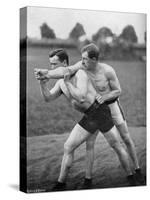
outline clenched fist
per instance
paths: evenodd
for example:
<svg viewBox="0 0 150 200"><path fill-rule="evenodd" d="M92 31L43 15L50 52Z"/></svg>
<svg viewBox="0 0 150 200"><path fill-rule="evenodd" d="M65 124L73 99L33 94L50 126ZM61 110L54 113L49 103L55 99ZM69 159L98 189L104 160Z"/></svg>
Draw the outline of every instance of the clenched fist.
<svg viewBox="0 0 150 200"><path fill-rule="evenodd" d="M34 70L35 78L38 80L42 80L49 79L48 75L47 77L48 71L47 69L41 69L35 68Z"/></svg>

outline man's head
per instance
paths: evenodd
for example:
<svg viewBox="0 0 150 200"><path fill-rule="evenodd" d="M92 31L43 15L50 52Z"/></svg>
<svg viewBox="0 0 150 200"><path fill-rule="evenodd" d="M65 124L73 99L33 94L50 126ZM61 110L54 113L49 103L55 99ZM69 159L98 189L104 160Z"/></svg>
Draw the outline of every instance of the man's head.
<svg viewBox="0 0 150 200"><path fill-rule="evenodd" d="M58 49L51 51L49 54L49 58L50 64L52 69L54 69L58 67L63 66L65 67L69 65L69 59L68 55L66 51L62 49Z"/></svg>
<svg viewBox="0 0 150 200"><path fill-rule="evenodd" d="M81 49L82 59L82 64L88 69L92 67L92 66L96 66L96 65L98 61L99 54L99 50L97 46L95 44L91 43L91 44L85 46Z"/></svg>

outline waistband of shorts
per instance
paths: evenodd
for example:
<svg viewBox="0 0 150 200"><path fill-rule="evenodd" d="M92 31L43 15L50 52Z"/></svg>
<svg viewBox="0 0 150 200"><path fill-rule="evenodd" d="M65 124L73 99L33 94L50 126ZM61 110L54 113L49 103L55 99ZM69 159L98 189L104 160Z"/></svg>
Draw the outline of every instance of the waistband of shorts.
<svg viewBox="0 0 150 200"><path fill-rule="evenodd" d="M90 113L94 110L100 107L102 104L99 104L97 100L95 100L93 104L85 111L83 112L86 114ZM106 102L104 103L108 105L113 103L117 101L118 99L118 97L116 98L115 99L106 101Z"/></svg>
<svg viewBox="0 0 150 200"><path fill-rule="evenodd" d="M105 101L106 104L108 105L113 103L117 101L118 99L118 97L112 100Z"/></svg>
<svg viewBox="0 0 150 200"><path fill-rule="evenodd" d="M91 113L92 111L100 107L101 103L100 105L96 99L94 102L84 113L87 114Z"/></svg>

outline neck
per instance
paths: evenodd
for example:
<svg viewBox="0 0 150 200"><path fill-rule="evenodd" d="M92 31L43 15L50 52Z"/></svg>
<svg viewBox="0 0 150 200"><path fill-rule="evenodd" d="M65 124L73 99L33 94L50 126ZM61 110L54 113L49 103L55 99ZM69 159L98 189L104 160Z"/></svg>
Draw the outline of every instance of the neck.
<svg viewBox="0 0 150 200"><path fill-rule="evenodd" d="M88 71L94 74L95 74L99 71L99 67L98 62L94 64L93 64L91 69L88 69Z"/></svg>

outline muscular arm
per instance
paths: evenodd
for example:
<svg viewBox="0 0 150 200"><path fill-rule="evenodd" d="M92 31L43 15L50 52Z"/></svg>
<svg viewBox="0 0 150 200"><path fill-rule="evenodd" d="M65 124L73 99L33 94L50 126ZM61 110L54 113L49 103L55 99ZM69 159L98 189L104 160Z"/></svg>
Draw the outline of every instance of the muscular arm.
<svg viewBox="0 0 150 200"><path fill-rule="evenodd" d="M68 80L64 80L69 91L73 98L81 103L83 103L85 101L86 93L87 95L88 80L87 76L85 72L81 70L80 71L79 69L78 74L76 74L77 78L76 87L69 81Z"/></svg>
<svg viewBox="0 0 150 200"><path fill-rule="evenodd" d="M54 100L61 95L62 92L59 84L59 81L57 81L54 87L50 90L48 89L47 82L41 81L40 80L40 84L41 92L45 101L48 102Z"/></svg>
<svg viewBox="0 0 150 200"><path fill-rule="evenodd" d="M103 100L105 101L112 100L120 96L121 92L121 89L119 81L115 72L112 68L111 71L110 69L107 73L106 71L106 76L109 82L109 84L111 91L108 93L103 95Z"/></svg>
<svg viewBox="0 0 150 200"><path fill-rule="evenodd" d="M78 62L74 65L66 67L59 67L53 70L49 70L47 74L47 78L50 79L56 79L63 78L65 74L69 72L70 74L71 75L72 75L80 69L82 68L82 62L80 61Z"/></svg>

